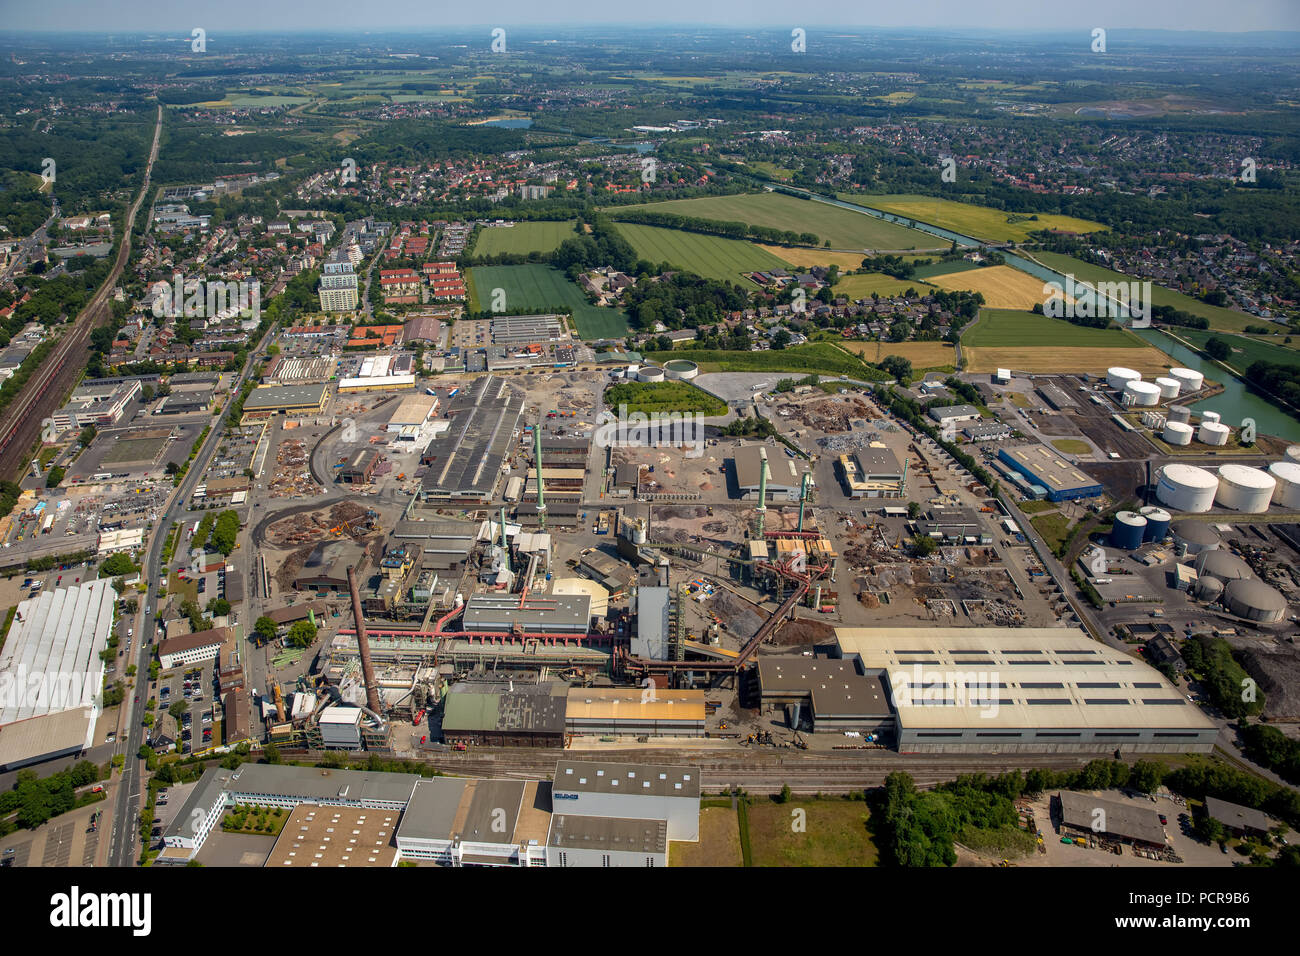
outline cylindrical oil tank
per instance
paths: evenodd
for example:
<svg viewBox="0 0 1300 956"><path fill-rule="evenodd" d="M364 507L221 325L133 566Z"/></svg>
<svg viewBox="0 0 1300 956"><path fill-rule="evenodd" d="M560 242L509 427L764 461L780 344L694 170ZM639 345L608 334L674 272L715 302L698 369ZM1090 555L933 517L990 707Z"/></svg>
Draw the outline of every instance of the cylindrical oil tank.
<svg viewBox="0 0 1300 956"><path fill-rule="evenodd" d="M1222 446L1226 445L1231 433L1230 427L1216 421L1207 421L1202 423L1197 433L1198 440L1202 443L1214 446Z"/></svg>
<svg viewBox="0 0 1300 956"><path fill-rule="evenodd" d="M1196 466L1175 463L1164 467L1158 480L1156 493L1159 501L1173 510L1196 513L1209 511L1213 506L1220 480L1212 473Z"/></svg>
<svg viewBox="0 0 1300 956"><path fill-rule="evenodd" d="M1244 561L1227 550L1217 549L1209 551L1205 551L1198 555L1194 563L1199 579L1216 578L1224 583L1233 580L1254 578L1254 573Z"/></svg>
<svg viewBox="0 0 1300 956"><path fill-rule="evenodd" d="M636 373L638 381L648 383L661 382L665 380L665 373L662 367L650 365L642 365Z"/></svg>
<svg viewBox="0 0 1300 956"><path fill-rule="evenodd" d="M1107 383L1110 388L1118 390L1122 390L1127 383L1131 381L1139 381L1141 378L1141 374L1131 369L1124 367L1117 366L1107 369Z"/></svg>
<svg viewBox="0 0 1300 956"><path fill-rule="evenodd" d="M1180 421L1167 420L1162 436L1163 440L1170 445L1185 446L1190 444L1195 432L1191 425Z"/></svg>
<svg viewBox="0 0 1300 956"><path fill-rule="evenodd" d="M1277 483L1273 496L1273 501L1282 507L1292 510L1300 510L1300 462L1286 460L1270 464L1268 471L1274 478Z"/></svg>
<svg viewBox="0 0 1300 956"><path fill-rule="evenodd" d="M1139 547L1142 543L1147 521L1143 516L1131 511L1121 511L1115 517L1110 539L1111 546L1123 550L1130 551Z"/></svg>
<svg viewBox="0 0 1300 956"><path fill-rule="evenodd" d="M688 360L679 359L666 362L664 366L665 378L672 380L687 380L694 379L699 373L699 368L696 363Z"/></svg>
<svg viewBox="0 0 1300 956"><path fill-rule="evenodd" d="M1183 392L1193 392L1199 390L1203 386L1204 378L1203 374L1196 370L1185 368L1172 368L1167 376L1178 381Z"/></svg>
<svg viewBox="0 0 1300 956"><path fill-rule="evenodd" d="M1144 532L1143 541L1162 541L1168 536L1172 518L1169 512L1164 509L1153 506L1147 506L1140 509L1139 514L1145 518L1147 523Z"/></svg>
<svg viewBox="0 0 1300 956"><path fill-rule="evenodd" d="M1221 417L1219 413L1212 411L1204 411L1201 416L1201 420L1202 424L1211 422L1216 423L1221 422Z"/></svg>
<svg viewBox="0 0 1300 956"><path fill-rule="evenodd" d="M1160 377L1154 380L1159 389L1162 399L1172 399L1177 397L1180 391L1181 384L1178 380L1167 377Z"/></svg>
<svg viewBox="0 0 1300 956"><path fill-rule="evenodd" d="M1219 488L1216 501L1219 506L1245 513L1253 514L1266 512L1271 502L1277 483L1272 475L1259 469L1239 464L1226 464L1218 468Z"/></svg>
<svg viewBox="0 0 1300 956"><path fill-rule="evenodd" d="M1139 406L1153 406L1158 404L1161 396L1161 389L1155 383L1138 380L1134 380L1126 383L1123 387L1123 395L1126 403Z"/></svg>
<svg viewBox="0 0 1300 956"><path fill-rule="evenodd" d="M1194 556L1204 551L1210 551L1219 548L1221 543L1221 538L1209 525L1199 521L1185 520L1174 523L1171 527L1171 533L1176 544L1186 549L1186 553Z"/></svg>
<svg viewBox="0 0 1300 956"><path fill-rule="evenodd" d="M1282 620L1286 612L1287 604L1285 599L1277 590L1261 581L1250 579L1241 579L1228 582L1224 588L1222 602L1229 612L1239 617L1262 623L1272 623Z"/></svg>
<svg viewBox="0 0 1300 956"><path fill-rule="evenodd" d="M1208 603L1215 603L1221 596L1224 589L1224 583L1215 577L1203 577L1198 579L1192 590L1195 597Z"/></svg>
<svg viewBox="0 0 1300 956"><path fill-rule="evenodd" d="M1300 445L1292 445L1287 448L1285 454L1287 459L1291 461L1300 462Z"/></svg>
<svg viewBox="0 0 1300 956"><path fill-rule="evenodd" d="M1186 406L1169 406L1167 409L1167 420L1182 423L1186 423L1190 422L1190 408Z"/></svg>

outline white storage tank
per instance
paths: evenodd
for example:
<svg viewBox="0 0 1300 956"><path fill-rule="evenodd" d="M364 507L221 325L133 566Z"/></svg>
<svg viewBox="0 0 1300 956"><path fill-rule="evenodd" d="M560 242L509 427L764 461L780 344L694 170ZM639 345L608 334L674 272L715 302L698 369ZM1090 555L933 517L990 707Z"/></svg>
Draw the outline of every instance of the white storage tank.
<svg viewBox="0 0 1300 956"><path fill-rule="evenodd" d="M1254 514L1266 512L1271 502L1277 483L1273 476L1259 469L1232 463L1218 467L1219 489L1216 500L1220 506L1241 512Z"/></svg>
<svg viewBox="0 0 1300 956"><path fill-rule="evenodd" d="M1221 422L1221 417L1219 413L1211 411L1204 411L1201 416L1201 423L1203 424L1208 422L1217 423Z"/></svg>
<svg viewBox="0 0 1300 956"><path fill-rule="evenodd" d="M1177 397L1180 391L1181 386L1179 381L1175 379L1167 377L1160 377L1155 380L1155 385L1159 388L1162 399L1172 399Z"/></svg>
<svg viewBox="0 0 1300 956"><path fill-rule="evenodd" d="M1269 466L1268 471L1277 482L1273 495L1273 501L1282 507L1292 510L1300 510L1300 462L1287 460L1273 463Z"/></svg>
<svg viewBox="0 0 1300 956"><path fill-rule="evenodd" d="M1156 491L1157 497L1161 503L1177 511L1196 513L1206 512L1212 509L1220 481L1213 473L1195 466L1176 463L1164 467L1161 472Z"/></svg>
<svg viewBox="0 0 1300 956"><path fill-rule="evenodd" d="M1191 443L1194 431L1191 425L1183 422L1168 420L1162 434L1162 439L1170 445L1185 446Z"/></svg>
<svg viewBox="0 0 1300 956"><path fill-rule="evenodd" d="M1126 404L1141 406L1153 406L1158 404L1161 396L1161 389L1155 383L1133 380L1126 383L1123 387L1123 398Z"/></svg>
<svg viewBox="0 0 1300 956"><path fill-rule="evenodd" d="M1195 556L1204 551L1217 550L1220 546L1221 540L1218 534L1207 524L1199 521L1185 519L1172 525L1171 532L1176 544L1188 554Z"/></svg>
<svg viewBox="0 0 1300 956"><path fill-rule="evenodd" d="M1117 390L1122 390L1127 383L1133 381L1139 381L1141 377L1140 373L1128 368L1116 366L1112 367L1107 370L1107 383L1110 388Z"/></svg>
<svg viewBox="0 0 1300 956"><path fill-rule="evenodd" d="M1211 421L1201 424L1197 437L1199 441L1207 445L1218 446L1226 445L1230 435L1230 428L1218 422Z"/></svg>
<svg viewBox="0 0 1300 956"><path fill-rule="evenodd" d="M637 372L637 380L646 383L650 383L661 382L665 380L665 373L663 368L651 365L642 365Z"/></svg>
<svg viewBox="0 0 1300 956"><path fill-rule="evenodd" d="M1300 462L1300 445L1292 445L1287 448L1285 454L1288 460L1296 462Z"/></svg>
<svg viewBox="0 0 1300 956"><path fill-rule="evenodd" d="M1190 423L1190 408L1186 406L1169 406L1166 411L1168 420L1183 423Z"/></svg>
<svg viewBox="0 0 1300 956"><path fill-rule="evenodd" d="M1185 368L1172 368L1167 376L1178 381L1183 392L1193 392L1202 388L1204 380L1203 374L1196 370Z"/></svg>

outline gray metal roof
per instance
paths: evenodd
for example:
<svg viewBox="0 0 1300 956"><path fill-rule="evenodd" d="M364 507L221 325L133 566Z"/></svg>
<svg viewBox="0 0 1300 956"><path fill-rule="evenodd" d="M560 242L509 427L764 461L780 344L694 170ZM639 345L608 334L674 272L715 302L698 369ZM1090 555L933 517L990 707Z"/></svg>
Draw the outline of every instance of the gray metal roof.
<svg viewBox="0 0 1300 956"><path fill-rule="evenodd" d="M421 779L419 775L264 764L243 764L230 778L228 789L232 794L270 794L307 800L344 800L363 803L373 801L407 804L417 782Z"/></svg>
<svg viewBox="0 0 1300 956"><path fill-rule="evenodd" d="M636 634L631 640L630 651L635 656L656 660L666 660L668 654L669 620L671 589L666 587L640 587L636 598L637 624Z"/></svg>
<svg viewBox="0 0 1300 956"><path fill-rule="evenodd" d="M557 791L653 796L700 797L700 770L694 766L637 764L600 761L581 761L564 759L557 764L552 793Z"/></svg>
<svg viewBox="0 0 1300 956"><path fill-rule="evenodd" d="M1238 829L1249 829L1266 832L1276 825L1276 821L1262 811L1228 802L1208 795L1205 800L1205 807L1211 818L1231 828Z"/></svg>
<svg viewBox="0 0 1300 956"><path fill-rule="evenodd" d="M431 779L422 779L416 784L397 831L397 838L447 840L451 838L452 828L462 796L469 780L449 777L436 777Z"/></svg>
<svg viewBox="0 0 1300 956"><path fill-rule="evenodd" d="M531 632L543 632L549 630L561 632L585 632L590 624L591 600L590 595L531 595L521 604L520 596L508 594L476 594L468 599L464 615L464 631L509 632L516 624Z"/></svg>
<svg viewBox="0 0 1300 956"><path fill-rule="evenodd" d="M552 817L548 845L557 849L619 851L653 854L667 852L667 821L580 816L557 814Z"/></svg>
<svg viewBox="0 0 1300 956"><path fill-rule="evenodd" d="M452 400L448 410L452 418L451 427L427 446L422 457L429 465L422 479L422 489L425 496L475 497L485 500L491 497L505 459L512 447L524 403L524 393L494 376L483 376L462 391Z"/></svg>
<svg viewBox="0 0 1300 956"><path fill-rule="evenodd" d="M254 389L245 401L243 406L245 411L259 411L310 406L315 407L322 403L326 387L324 383L313 384L274 386L262 386Z"/></svg>
<svg viewBox="0 0 1300 956"><path fill-rule="evenodd" d="M1087 794L1065 791L1059 793L1064 824L1081 829L1092 830L1096 824L1102 828L1095 832L1156 845L1163 845L1166 841L1165 832L1159 821L1156 811L1151 808L1104 799Z"/></svg>

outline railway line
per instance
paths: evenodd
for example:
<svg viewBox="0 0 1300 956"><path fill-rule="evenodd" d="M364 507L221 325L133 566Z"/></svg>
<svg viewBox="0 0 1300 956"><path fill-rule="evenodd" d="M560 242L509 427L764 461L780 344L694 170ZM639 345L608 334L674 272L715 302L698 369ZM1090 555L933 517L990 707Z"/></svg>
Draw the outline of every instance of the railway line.
<svg viewBox="0 0 1300 956"><path fill-rule="evenodd" d="M130 257L132 232L136 216L150 188L152 170L159 151L163 108L159 106L153 141L140 192L130 208L116 259L108 276L70 328L60 338L52 351L0 419L0 476L17 480L27 468L29 452L41 436L43 421L56 410L84 367L87 343L92 330L101 325L109 313L108 299Z"/></svg>

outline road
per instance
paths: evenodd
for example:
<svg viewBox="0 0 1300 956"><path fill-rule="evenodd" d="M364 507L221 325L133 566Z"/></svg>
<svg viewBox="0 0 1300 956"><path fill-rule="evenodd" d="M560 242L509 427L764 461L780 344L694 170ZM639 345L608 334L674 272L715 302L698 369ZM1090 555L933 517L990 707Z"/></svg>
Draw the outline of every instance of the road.
<svg viewBox="0 0 1300 956"><path fill-rule="evenodd" d="M0 416L0 476L16 480L28 467L28 453L40 436L44 419L53 413L84 367L86 348L90 333L109 314L108 301L130 256L132 232L136 216L150 188L152 170L159 151L163 109L159 105L154 137L140 192L130 207L118 253L110 273L70 328L65 331L29 383Z"/></svg>
<svg viewBox="0 0 1300 956"><path fill-rule="evenodd" d="M60 218L59 205L57 198L52 198L52 214L42 225L29 236L21 241L18 247L14 250L12 259L8 266L0 274L0 282L7 280L12 276L14 272L25 264L28 254L38 245L45 244L48 228Z"/></svg>

